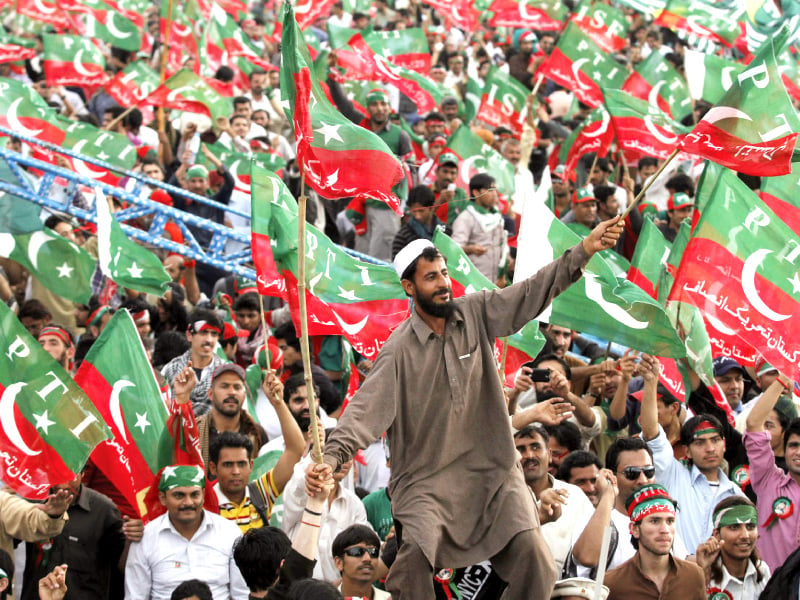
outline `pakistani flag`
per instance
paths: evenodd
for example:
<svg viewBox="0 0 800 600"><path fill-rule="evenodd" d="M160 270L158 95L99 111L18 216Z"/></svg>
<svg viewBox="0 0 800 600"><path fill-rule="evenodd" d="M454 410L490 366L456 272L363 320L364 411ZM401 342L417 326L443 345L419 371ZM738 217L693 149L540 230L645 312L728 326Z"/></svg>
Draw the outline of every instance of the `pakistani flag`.
<svg viewBox="0 0 800 600"><path fill-rule="evenodd" d="M496 128L501 126L509 128L519 137L522 133L527 113L526 100L529 92L518 80L492 65L486 78L480 103L476 118Z"/></svg>
<svg viewBox="0 0 800 600"><path fill-rule="evenodd" d="M656 356L685 357L683 344L676 334L660 304L631 282L618 278L609 264L599 255L594 255L587 266L584 276L565 291L537 319L595 335ZM568 229L542 203L529 200L524 207L518 242L515 281L529 277L581 241L580 237Z"/></svg>
<svg viewBox="0 0 800 600"><path fill-rule="evenodd" d="M800 237L732 172L725 170L714 186L711 200L705 207L683 255L670 298L690 302L715 321L761 353L766 360L782 372L795 379L800 375L800 359L796 350L800 341L800 278L796 264L800 255Z"/></svg>
<svg viewBox="0 0 800 600"><path fill-rule="evenodd" d="M120 286L146 293L152 293L159 297L166 291L170 278L157 256L150 251L129 239L111 212L105 194L98 188L95 199L97 214L98 262L102 272Z"/></svg>
<svg viewBox="0 0 800 600"><path fill-rule="evenodd" d="M100 49L91 39L69 34L47 34L42 36L43 52L43 68L48 85L53 86L73 85L90 87L103 85L109 78L105 71L105 59Z"/></svg>
<svg viewBox="0 0 800 600"><path fill-rule="evenodd" d="M26 498L40 500L47 498L51 486L72 481L83 467L95 446L111 436L99 414L86 395L75 383L69 375L28 332L4 303L0 303L0 345L4 350L0 359L0 474L4 483Z"/></svg>
<svg viewBox="0 0 800 600"><path fill-rule="evenodd" d="M682 149L734 170L756 176L775 176L790 174L800 125L800 120L783 84L776 60L776 54L782 51L787 42L787 35L783 34L776 39L771 39L739 75L732 86L722 98L681 142Z"/></svg>
<svg viewBox="0 0 800 600"><path fill-rule="evenodd" d="M324 233L309 225L306 238L306 293L309 335L344 335L358 353L372 360L391 332L408 315L408 300L392 267L357 261L332 242ZM293 320L299 324L297 217L297 203L280 178L274 174L256 167L252 170L254 245L263 244L265 229L276 270L285 280Z"/></svg>
<svg viewBox="0 0 800 600"><path fill-rule="evenodd" d="M151 94L146 100L147 104L207 115L214 121L219 117L229 117L233 112L232 99L224 97L211 87L202 77L187 69L182 69L168 79Z"/></svg>
<svg viewBox="0 0 800 600"><path fill-rule="evenodd" d="M92 461L134 508L144 517L143 505L140 500L152 484L155 475L162 467L171 464L173 443L166 426L168 413L151 366L131 315L127 310L119 310L114 315L90 349L75 376L75 383L91 398L94 405L113 434L113 439L102 442L92 453Z"/></svg>
<svg viewBox="0 0 800 600"><path fill-rule="evenodd" d="M61 146L69 149L78 154L107 162L117 167L122 172L132 169L137 159L136 149L126 135L99 129L88 123L76 121L59 116L56 123L63 128L65 136ZM117 172L105 169L71 156L64 156L75 172L88 178L114 185L119 182L121 175Z"/></svg>

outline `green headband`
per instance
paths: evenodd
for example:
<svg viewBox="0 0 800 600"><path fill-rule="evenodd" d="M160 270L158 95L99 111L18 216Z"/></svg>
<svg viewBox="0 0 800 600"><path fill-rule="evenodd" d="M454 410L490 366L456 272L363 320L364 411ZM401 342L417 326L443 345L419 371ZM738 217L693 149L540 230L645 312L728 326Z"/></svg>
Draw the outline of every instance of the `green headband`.
<svg viewBox="0 0 800 600"><path fill-rule="evenodd" d="M630 520L635 523L639 522L650 514L667 512L675 516L675 507L672 501L665 497L654 497L638 503L633 508L630 514Z"/></svg>
<svg viewBox="0 0 800 600"><path fill-rule="evenodd" d="M158 490L165 491L178 487L205 487L205 478L203 468L195 465L172 465L164 468L159 483Z"/></svg>
<svg viewBox="0 0 800 600"><path fill-rule="evenodd" d="M378 88L374 88L367 93L366 98L367 105L371 104L369 103L380 101L388 103L389 101L388 95L386 91L382 89Z"/></svg>
<svg viewBox="0 0 800 600"><path fill-rule="evenodd" d="M713 433L721 434L717 427L707 420L703 420L696 426L692 434L692 440L696 439L702 435Z"/></svg>
<svg viewBox="0 0 800 600"><path fill-rule="evenodd" d="M208 178L208 170L204 165L195 164L188 169L186 173L187 179L199 177Z"/></svg>
<svg viewBox="0 0 800 600"><path fill-rule="evenodd" d="M0 579L7 579L9 578L7 573L6 572L6 571L1 568L0 569Z"/></svg>
<svg viewBox="0 0 800 600"><path fill-rule="evenodd" d="M755 507L748 505L735 505L716 511L713 518L714 528L718 528L740 524L757 524L757 512Z"/></svg>

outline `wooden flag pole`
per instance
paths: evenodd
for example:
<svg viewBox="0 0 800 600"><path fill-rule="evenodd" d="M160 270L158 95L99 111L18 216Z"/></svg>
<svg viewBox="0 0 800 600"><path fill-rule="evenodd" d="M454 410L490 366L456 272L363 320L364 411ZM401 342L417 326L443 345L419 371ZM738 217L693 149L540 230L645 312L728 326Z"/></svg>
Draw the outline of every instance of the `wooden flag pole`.
<svg viewBox="0 0 800 600"><path fill-rule="evenodd" d="M112 130L115 126L137 107L137 104L129 107L119 115L112 120L104 129L108 131Z"/></svg>
<svg viewBox="0 0 800 600"><path fill-rule="evenodd" d="M502 349L500 365L498 372L498 374L500 377L501 385L505 386L505 369L507 357L508 343L508 338L504 336L501 340L503 345Z"/></svg>
<svg viewBox="0 0 800 600"><path fill-rule="evenodd" d="M272 372L271 364L269 360L269 352L267 342L267 327L262 293L258 292L259 303L260 311L260 317L261 321L265 355L267 356L267 371Z"/></svg>
<svg viewBox="0 0 800 600"><path fill-rule="evenodd" d="M675 148L665 161L643 187L632 203L626 209L621 216L620 220L624 220L629 215L633 208L637 206L638 203L653 183L666 168L677 155L680 151L680 148Z"/></svg>
<svg viewBox="0 0 800 600"><path fill-rule="evenodd" d="M314 394L314 385L311 370L311 360L309 342L307 318L307 309L305 293L306 289L306 276L305 271L306 267L305 252L306 228L306 209L307 199L305 195L304 168L301 172L301 192L298 202L298 290L301 332L300 340L301 350L310 416L310 423L312 438L312 459L317 463L322 463L322 443L319 436L319 425L317 415L317 403Z"/></svg>
<svg viewBox="0 0 800 600"><path fill-rule="evenodd" d="M174 0L168 0L168 4L167 17L164 32L164 38L162 42L160 72L160 85L166 81L166 74L168 62L169 46L169 41L172 21ZM163 106L159 106L157 111L158 129L161 133L165 131L165 114Z"/></svg>

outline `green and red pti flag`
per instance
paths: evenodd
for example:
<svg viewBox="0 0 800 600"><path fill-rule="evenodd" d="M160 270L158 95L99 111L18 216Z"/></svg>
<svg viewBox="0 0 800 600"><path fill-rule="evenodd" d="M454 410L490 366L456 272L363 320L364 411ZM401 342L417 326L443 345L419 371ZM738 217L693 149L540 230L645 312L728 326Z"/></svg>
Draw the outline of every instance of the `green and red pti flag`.
<svg viewBox="0 0 800 600"><path fill-rule="evenodd" d="M288 300L288 294L286 281L278 266L273 255L273 246L277 245L270 236L274 234L274 227L271 221L272 209L267 205L279 203L293 208L294 198L279 178L275 177L266 177L262 182L256 182L255 186L251 186L252 193L251 200L251 248L256 274L256 280L259 293L266 296L279 297ZM252 169L254 176L263 171L256 167Z"/></svg>
<svg viewBox="0 0 800 600"><path fill-rule="evenodd" d="M391 331L408 316L408 300L393 269L389 267L358 261L346 253L323 233L308 224L306 235L306 295L309 335L344 335L358 353L370 359L374 358ZM265 244L270 247L275 267L285 280L290 308L295 325L299 324L298 255L298 222L296 202L279 177L262 169L254 168L252 201L254 230L253 237L254 256L257 261L265 255ZM270 277L271 264L257 265L260 286L269 283L260 276Z"/></svg>
<svg viewBox="0 0 800 600"><path fill-rule="evenodd" d="M32 40L16 36L5 34L0 35L0 63L19 61L33 58L36 54L35 42Z"/></svg>
<svg viewBox="0 0 800 600"><path fill-rule="evenodd" d="M586 154L595 153L601 158L607 156L615 137L615 132L611 122L610 114L604 105L600 105L587 116L583 123L576 128L562 145L559 154L559 162L565 165L566 173L574 173L579 160Z"/></svg>
<svg viewBox="0 0 800 600"><path fill-rule="evenodd" d="M446 22L454 24L458 27L466 31L471 32L476 30L480 19L480 9L470 0L424 0L424 3L436 9L445 18Z"/></svg>
<svg viewBox="0 0 800 600"><path fill-rule="evenodd" d="M538 31L560 31L563 25L563 20L566 14L564 3L559 0L493 0L487 9L494 14L487 23L493 27L509 27L531 29Z"/></svg>
<svg viewBox="0 0 800 600"><path fill-rule="evenodd" d="M623 12L614 6L592 0L581 0L571 18L574 23L589 36L601 48L608 52L618 52L626 46L629 24Z"/></svg>
<svg viewBox="0 0 800 600"><path fill-rule="evenodd" d="M19 134L60 145L66 136L56 123L56 113L32 87L10 78L0 78L0 125L12 130Z"/></svg>
<svg viewBox="0 0 800 600"><path fill-rule="evenodd" d="M95 446L111 436L101 417L88 398L67 373L23 326L5 303L0 303L0 344L3 350L0 360L0 474L4 483L26 498L40 500L47 497L52 486L72 481L83 467Z"/></svg>
<svg viewBox="0 0 800 600"><path fill-rule="evenodd" d="M731 47L742 32L737 21L733 18L730 9L717 8L711 3L689 0L668 0L664 9L655 20L655 25L682 32L687 36L691 36L697 39L703 39Z"/></svg>
<svg viewBox="0 0 800 600"><path fill-rule="evenodd" d="M336 0L301 0L294 6L294 12L296 15L297 22L301 30L305 30L320 17L328 15L331 7ZM286 25L284 21L284 30Z"/></svg>
<svg viewBox="0 0 800 600"><path fill-rule="evenodd" d="M417 27L391 31L373 31L373 36L380 41L383 50L382 54L387 57L393 63L427 76L430 71L432 59L427 39L422 28Z"/></svg>
<svg viewBox="0 0 800 600"><path fill-rule="evenodd" d="M70 19L80 35L90 38L97 38L115 47L132 52L136 52L141 48L142 40L142 18L138 18L139 23L135 22L123 13L115 2L106 2L102 0L73 0L69 3Z"/></svg>
<svg viewBox="0 0 800 600"><path fill-rule="evenodd" d="M65 31L69 26L69 21L67 13L61 7L61 3L57 0L15 0L16 12L20 15L27 17L33 21L49 24L56 28L57 31Z"/></svg>
<svg viewBox="0 0 800 600"><path fill-rule="evenodd" d="M686 81L660 52L651 52L647 58L635 65L634 70L629 76L622 89L637 98L648 102L655 107L666 113L676 121L680 122L691 113L692 105Z"/></svg>
<svg viewBox="0 0 800 600"><path fill-rule="evenodd" d="M113 438L98 444L91 456L91 460L125 498L130 505L138 510L141 517L145 517L142 500L159 469L172 463L173 442L167 430L167 409L134 322L129 312L123 309L116 312L90 349L75 376L75 382L91 399L96 409L113 434Z"/></svg>
<svg viewBox="0 0 800 600"><path fill-rule="evenodd" d="M46 34L42 36L43 52L43 68L48 85L53 86L73 85L90 87L103 85L109 78L105 70L105 59L99 47L90 39L75 35L65 34Z"/></svg>
<svg viewBox="0 0 800 600"><path fill-rule="evenodd" d="M149 104L190 112L204 114L214 121L219 117L228 117L234 112L231 99L223 96L210 86L202 77L187 69L182 69L168 79L151 94L145 101Z"/></svg>
<svg viewBox="0 0 800 600"><path fill-rule="evenodd" d="M794 165L793 172L788 175L777 177L763 178L759 193L760 198L771 208L774 213L780 215L783 221L794 231L800 231L800 199L797 194L797 190L800 189L800 165Z"/></svg>
<svg viewBox="0 0 800 600"><path fill-rule="evenodd" d="M312 64L291 6L288 2L285 8L282 46L281 91L287 100L297 142L298 161L308 184L324 198L332 199L351 197L382 200L399 213L399 201L391 189L404 178L404 168L383 140L371 131L348 120L329 102L311 68Z"/></svg>
<svg viewBox="0 0 800 600"><path fill-rule="evenodd" d="M252 154L231 151L218 143L204 145L213 155L226 165L234 180L234 189L245 194L251 194L251 162L260 167L280 175L287 162L284 158L270 148L268 152L257 151ZM205 156L198 155L197 162L206 166L210 171L215 168Z"/></svg>
<svg viewBox="0 0 800 600"><path fill-rule="evenodd" d="M104 88L111 97L122 106L134 106L146 100L150 94L160 86L160 80L158 74L143 61L138 60L129 64L105 84Z"/></svg>
<svg viewBox="0 0 800 600"><path fill-rule="evenodd" d="M624 151L627 160L637 160L642 157L649 156L665 159L669 157L689 130L673 120L657 107L646 101L636 98L625 92L617 90L606 90L605 105L610 115L616 135L618 147Z"/></svg>
<svg viewBox="0 0 800 600"><path fill-rule="evenodd" d="M203 35L205 50L207 54L208 67L213 74L219 66L228 64L228 57L243 57L255 65L268 70L273 67L268 60L261 58L258 50L252 43L231 15L224 11L217 3L211 5L210 16Z"/></svg>
<svg viewBox="0 0 800 600"><path fill-rule="evenodd" d="M668 0L617 0L617 2L621 7L630 8L634 10L645 14L646 15L654 15L663 10Z"/></svg>
<svg viewBox="0 0 800 600"><path fill-rule="evenodd" d="M498 192L505 197L510 197L514 192L514 166L484 141L466 125L461 125L450 137L445 148L442 153L449 152L455 154L459 159L457 185L465 190L468 190L468 183L472 176L478 173L490 173L495 179Z"/></svg>
<svg viewBox="0 0 800 600"><path fill-rule="evenodd" d="M671 244L667 241L651 219L644 217L642 226L628 273L628 280L640 287L650 296L657 300L658 297L657 290L660 274L670 253Z"/></svg>
<svg viewBox="0 0 800 600"><path fill-rule="evenodd" d="M541 65L537 71L537 75L547 78L573 91L580 100L592 107L597 107L602 103L604 89L621 89L627 77L627 70L614 60L612 56L601 48L573 22L569 22L564 30L551 54Z"/></svg>
<svg viewBox="0 0 800 600"><path fill-rule="evenodd" d="M527 112L526 101L529 91L515 78L497 68L492 65L486 77L480 104L476 118L495 128L502 126L511 129L518 137L522 134Z"/></svg>
<svg viewBox="0 0 800 600"><path fill-rule="evenodd" d="M695 100L704 100L712 104L717 104L732 86L746 66L715 55L687 49L684 58L684 68L686 80L691 98Z"/></svg>
<svg viewBox="0 0 800 600"><path fill-rule="evenodd" d="M768 176L785 175L791 172L800 124L800 120L782 81L775 57L783 48L787 39L785 34L776 39L771 39L737 77L733 85L722 98L681 142L682 149L734 170L756 176Z"/></svg>
<svg viewBox="0 0 800 600"><path fill-rule="evenodd" d="M730 171L724 171L716 183L711 200L705 207L686 248L669 298L690 302L761 353L766 360L782 372L796 379L800 373L800 357L797 350L800 339L800 277L796 263L800 254L800 237Z"/></svg>
<svg viewBox="0 0 800 600"><path fill-rule="evenodd" d="M194 23L186 14L172 3L165 1L161 3L160 30L161 40L166 40L166 45L168 49L167 72L174 72L182 69L187 57L195 57L194 71L199 73L200 67L198 42L194 34ZM169 6L173 7L170 14Z"/></svg>
<svg viewBox="0 0 800 600"><path fill-rule="evenodd" d="M101 130L88 123L72 120L59 116L56 123L63 128L64 138L61 144L63 148L68 148L77 154L107 162L116 167L122 172L132 169L137 159L136 149L131 143L127 136L114 132ZM81 159L65 155L64 157L75 172L85 177L113 185L117 184L121 177L120 173L88 163Z"/></svg>

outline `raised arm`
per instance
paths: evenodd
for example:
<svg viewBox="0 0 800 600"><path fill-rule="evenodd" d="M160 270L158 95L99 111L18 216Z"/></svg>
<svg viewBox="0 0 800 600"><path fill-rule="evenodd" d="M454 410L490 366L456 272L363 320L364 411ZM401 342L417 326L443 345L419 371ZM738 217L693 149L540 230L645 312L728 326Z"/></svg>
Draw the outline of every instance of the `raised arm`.
<svg viewBox="0 0 800 600"><path fill-rule="evenodd" d="M787 389L792 383L782 374L766 389L757 401L749 413L746 420L746 432L758 432L764 430L764 423L770 413L774 408L784 389Z"/></svg>
<svg viewBox="0 0 800 600"><path fill-rule="evenodd" d="M285 449L275 466L273 472L273 480L278 493L282 492L292 475L295 464L299 461L302 456L305 446L303 435L296 421L283 400L283 385L273 371L269 369L262 385L263 390L277 414L285 443Z"/></svg>
<svg viewBox="0 0 800 600"><path fill-rule="evenodd" d="M643 436L646 441L653 440L658 436L659 428L657 410L657 391L659 371L660 365L657 359L643 353L639 367L644 379L644 385L640 419L641 427Z"/></svg>

